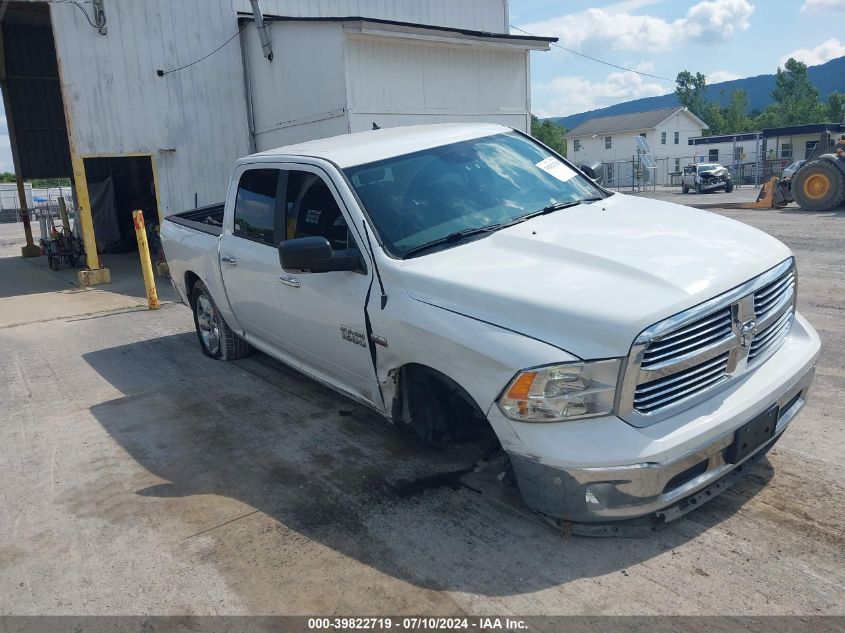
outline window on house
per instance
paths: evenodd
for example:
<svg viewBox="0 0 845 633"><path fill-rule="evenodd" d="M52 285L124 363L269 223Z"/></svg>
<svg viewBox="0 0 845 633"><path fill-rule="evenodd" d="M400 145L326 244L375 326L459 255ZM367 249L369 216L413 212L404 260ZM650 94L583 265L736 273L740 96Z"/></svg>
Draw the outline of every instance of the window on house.
<svg viewBox="0 0 845 633"><path fill-rule="evenodd" d="M809 159L816 147L818 142L817 140L814 140L805 142L805 159Z"/></svg>
<svg viewBox="0 0 845 633"><path fill-rule="evenodd" d="M678 131L677 131L675 132L674 133L674 144L678 145L679 144L680 136Z"/></svg>
<svg viewBox="0 0 845 633"><path fill-rule="evenodd" d="M677 159L674 159L674 172L678 173L679 171L680 173L680 162L681 162L679 158L675 158Z"/></svg>
<svg viewBox="0 0 845 633"><path fill-rule="evenodd" d="M274 232L274 224L276 213L276 196L279 179L279 169L256 169L244 172L240 180L236 200L234 215L234 235L247 239L263 243L275 247Z"/></svg>
<svg viewBox="0 0 845 633"><path fill-rule="evenodd" d="M738 146L734 148L734 161L739 163L742 159L743 153L743 149L745 149L741 146Z"/></svg>
<svg viewBox="0 0 845 633"><path fill-rule="evenodd" d="M666 145L667 137L667 133L665 132L661 132L661 145Z"/></svg>
<svg viewBox="0 0 845 633"><path fill-rule="evenodd" d="M606 180L609 185L613 182L613 164L606 164L605 166L606 176Z"/></svg>
<svg viewBox="0 0 845 633"><path fill-rule="evenodd" d="M711 162L718 162L719 160L719 150L717 149L710 149L709 152L708 157L708 161Z"/></svg>
<svg viewBox="0 0 845 633"><path fill-rule="evenodd" d="M606 137L605 138L605 149L611 149L612 145L612 137L608 136Z"/></svg>
<svg viewBox="0 0 845 633"><path fill-rule="evenodd" d="M781 150L780 159L791 159L793 152L793 147L792 143L782 143L781 146Z"/></svg>
<svg viewBox="0 0 845 633"><path fill-rule="evenodd" d="M580 151L581 147L581 143L580 140L576 139L574 141L574 150L575 152Z"/></svg>

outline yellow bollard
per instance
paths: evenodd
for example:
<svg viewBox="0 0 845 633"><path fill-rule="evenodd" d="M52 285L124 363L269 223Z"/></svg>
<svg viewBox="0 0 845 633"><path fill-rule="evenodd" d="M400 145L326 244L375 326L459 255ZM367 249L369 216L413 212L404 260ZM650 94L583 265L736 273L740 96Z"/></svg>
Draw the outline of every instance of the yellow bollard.
<svg viewBox="0 0 845 633"><path fill-rule="evenodd" d="M133 217L141 264L147 296L149 309L154 310L160 307L158 299L149 250L143 214L142 210L134 210Z"/></svg>

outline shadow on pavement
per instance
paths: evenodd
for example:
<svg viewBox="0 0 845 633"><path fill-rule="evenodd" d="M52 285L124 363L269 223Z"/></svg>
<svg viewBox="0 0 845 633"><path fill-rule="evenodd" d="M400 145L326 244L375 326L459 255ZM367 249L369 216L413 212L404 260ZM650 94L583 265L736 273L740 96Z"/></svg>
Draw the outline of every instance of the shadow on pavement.
<svg viewBox="0 0 845 633"><path fill-rule="evenodd" d="M422 588L499 596L528 593L583 578L619 572L678 546L727 518L769 481L773 471L766 460L727 493L655 535L642 539L599 539L568 537L552 530L522 505L515 490L499 483L494 472L474 473L472 487L455 482L411 495L400 494L400 487L409 481L473 466L484 449L476 445L443 450L428 447L391 427L374 414L261 354L232 364L202 357L193 333L163 337L88 353L84 360L126 396L92 407L96 419L133 459L166 482L139 489L114 512L93 497L98 489L77 491L74 511L114 522L131 521L152 502L171 503L174 530L192 531L197 524L183 525L177 499L194 495L217 495L239 501L271 518L281 528L272 535L280 540L260 549L261 564L281 571L291 564L290 530L382 572ZM223 531L209 532L217 539L242 538L240 543L218 541L211 559L218 561L261 536L241 528L235 537ZM249 568L220 562L219 568L233 587L248 591Z"/></svg>

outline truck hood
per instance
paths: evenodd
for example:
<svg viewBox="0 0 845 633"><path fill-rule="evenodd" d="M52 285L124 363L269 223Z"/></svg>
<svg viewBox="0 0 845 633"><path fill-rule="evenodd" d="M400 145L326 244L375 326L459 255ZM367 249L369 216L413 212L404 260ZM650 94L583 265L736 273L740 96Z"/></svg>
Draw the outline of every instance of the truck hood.
<svg viewBox="0 0 845 633"><path fill-rule="evenodd" d="M674 204L615 193L608 199L540 216L469 243L402 262L398 272L411 298L530 336L582 358L604 358L626 356L635 337L648 326L720 294L768 270L792 254L781 242L754 228L719 215Z"/></svg>

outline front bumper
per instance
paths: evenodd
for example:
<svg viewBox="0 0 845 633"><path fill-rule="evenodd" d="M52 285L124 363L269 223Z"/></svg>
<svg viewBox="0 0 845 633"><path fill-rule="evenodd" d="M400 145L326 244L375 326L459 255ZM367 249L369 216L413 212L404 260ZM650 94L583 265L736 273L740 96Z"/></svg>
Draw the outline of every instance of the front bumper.
<svg viewBox="0 0 845 633"><path fill-rule="evenodd" d="M722 189L726 188L728 183L724 180L713 180L711 181L702 181L700 185L701 190L708 191Z"/></svg>
<svg viewBox="0 0 845 633"><path fill-rule="evenodd" d="M565 451L545 456L509 450L519 488L527 505L553 518L579 522L604 522L628 519L664 512L663 520L670 520L679 514L670 510L681 501L705 489L768 450L804 406L814 375L820 339L804 318L797 317L793 330L782 347L738 386L668 420L643 429L634 429L617 418L596 418L589 429L590 421L558 423L546 439L546 451L552 451L561 442L590 441L591 445L567 446ZM733 442L736 430L773 404L779 405L775 436L737 463L728 463L724 455ZM544 425L534 425L529 430L523 423L516 433L533 445ZM620 456L630 452L627 460L612 459L618 464L591 465L583 460L603 463L602 455ZM579 464L560 463L563 452L570 461L580 454Z"/></svg>

